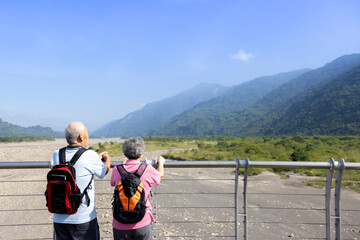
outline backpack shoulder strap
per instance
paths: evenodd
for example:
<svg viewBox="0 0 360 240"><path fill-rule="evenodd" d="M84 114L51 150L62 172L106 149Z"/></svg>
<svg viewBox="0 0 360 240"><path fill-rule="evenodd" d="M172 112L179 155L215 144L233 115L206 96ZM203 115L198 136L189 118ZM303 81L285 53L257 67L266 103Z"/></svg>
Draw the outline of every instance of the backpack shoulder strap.
<svg viewBox="0 0 360 240"><path fill-rule="evenodd" d="M70 161L70 165L75 165L75 164L80 157L84 152L88 150L89 149L81 148L74 154L74 155Z"/></svg>
<svg viewBox="0 0 360 240"><path fill-rule="evenodd" d="M66 152L66 147L64 147L60 149L59 152L59 163L61 164L65 164L66 162L66 157L65 150Z"/></svg>
<svg viewBox="0 0 360 240"><path fill-rule="evenodd" d="M140 165L134 174L138 175L140 179L141 175L142 176L146 169L148 165L144 163L141 163Z"/></svg>
<svg viewBox="0 0 360 240"><path fill-rule="evenodd" d="M88 190L93 188L92 187L91 185L94 177L94 175L92 175L92 176L89 183L88 183L87 187L86 187L81 195L82 195L83 198L84 194L88 199L88 203L87 205L89 208L90 202L90 198L88 194Z"/></svg>
<svg viewBox="0 0 360 240"><path fill-rule="evenodd" d="M71 166L72 165L76 165L75 164L80 157L87 149L83 148L80 148L74 155L70 161ZM66 164L66 147L64 147L59 150L59 163L62 164Z"/></svg>
<svg viewBox="0 0 360 240"><path fill-rule="evenodd" d="M123 173L128 173L128 171L124 168L123 164L119 164L121 165L117 165L117 167L116 167L120 175L125 174Z"/></svg>

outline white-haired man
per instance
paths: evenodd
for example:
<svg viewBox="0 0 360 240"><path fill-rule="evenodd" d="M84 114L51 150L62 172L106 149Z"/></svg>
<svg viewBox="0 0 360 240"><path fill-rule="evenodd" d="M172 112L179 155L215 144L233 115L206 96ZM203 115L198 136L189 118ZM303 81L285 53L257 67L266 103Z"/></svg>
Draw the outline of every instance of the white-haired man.
<svg viewBox="0 0 360 240"><path fill-rule="evenodd" d="M78 240L82 239L91 240L99 240L100 236L95 207L94 184L93 176L95 175L101 179L107 174L111 166L111 160L109 155L105 152L98 154L94 151L88 150L83 153L74 166L76 170L76 182L82 193L87 188L86 193L78 210L75 214L53 214L54 228L55 233L54 235L56 240L69 239ZM84 124L80 122L73 122L68 124L65 130L65 136L69 145L66 147L65 154L66 161L68 162L80 148L86 148L88 144L88 131ZM54 152L53 159L54 165L59 164L59 150ZM86 188L90 184L91 187Z"/></svg>

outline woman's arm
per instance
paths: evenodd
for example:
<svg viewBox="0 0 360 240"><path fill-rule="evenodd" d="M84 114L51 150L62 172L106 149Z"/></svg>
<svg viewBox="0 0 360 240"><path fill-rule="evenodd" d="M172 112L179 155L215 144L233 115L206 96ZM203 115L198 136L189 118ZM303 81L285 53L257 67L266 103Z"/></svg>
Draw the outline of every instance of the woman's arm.
<svg viewBox="0 0 360 240"><path fill-rule="evenodd" d="M159 171L161 175L161 180L164 176L164 164L166 160L161 156L160 155L157 161L157 166L158 164L157 169Z"/></svg>

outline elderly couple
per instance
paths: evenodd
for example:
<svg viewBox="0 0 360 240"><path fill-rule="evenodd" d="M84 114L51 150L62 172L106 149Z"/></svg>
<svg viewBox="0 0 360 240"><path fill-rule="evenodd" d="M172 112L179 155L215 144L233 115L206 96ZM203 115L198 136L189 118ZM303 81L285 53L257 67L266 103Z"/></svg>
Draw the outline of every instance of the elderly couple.
<svg viewBox="0 0 360 240"><path fill-rule="evenodd" d="M76 213L72 215L62 214L53 214L54 228L54 237L56 240L61 239L67 240L71 239L76 240L80 239L89 240L99 240L100 236L95 207L93 175L101 179L109 172L111 165L111 159L107 152L98 154L94 151L88 149L79 159L74 166L76 170L76 182L82 193L91 180L91 187L88 191L89 200L84 197L83 202ZM151 223L154 222L150 202L146 201L146 214L140 222L129 224L124 224L113 219L113 233L114 239L152 239L152 227ZM69 145L66 148L66 162L71 159L78 149L87 147L89 138L87 129L82 122L73 122L68 125L65 130L65 136ZM139 137L128 138L124 143L122 150L127 159L124 163L124 168L129 172L134 172L138 169L141 160L145 151L145 145L143 139ZM152 184L157 186L164 175L164 166L165 159L160 156L157 161L157 169L149 165L141 177L141 181L143 182L145 191L145 199L148 199ZM117 183L121 178L119 172L113 169L111 179L110 185L115 187ZM59 164L59 150L54 152L53 159L54 165ZM89 207L86 201L90 201Z"/></svg>

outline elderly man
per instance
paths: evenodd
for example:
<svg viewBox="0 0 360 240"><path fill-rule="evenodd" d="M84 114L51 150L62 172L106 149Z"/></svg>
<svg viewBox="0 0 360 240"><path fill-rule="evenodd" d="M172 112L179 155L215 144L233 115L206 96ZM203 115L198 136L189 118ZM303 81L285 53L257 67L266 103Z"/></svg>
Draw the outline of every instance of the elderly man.
<svg viewBox="0 0 360 240"><path fill-rule="evenodd" d="M109 155L105 152L98 155L95 151L87 150L80 157L74 166L76 170L76 182L82 194L87 187L86 195L85 193L81 204L76 214L53 214L54 227L56 240L61 239L69 239L78 240L82 239L91 240L96 240L100 239L100 236L95 207L94 190L94 183L93 176L95 175L101 179L107 174L111 166L111 160ZM87 129L83 123L79 122L72 122L65 128L65 136L69 145L66 147L65 154L66 161L69 162L74 155L79 149L87 147L89 138ZM54 152L53 159L54 165L59 164L59 150ZM87 188L88 184L90 187Z"/></svg>

